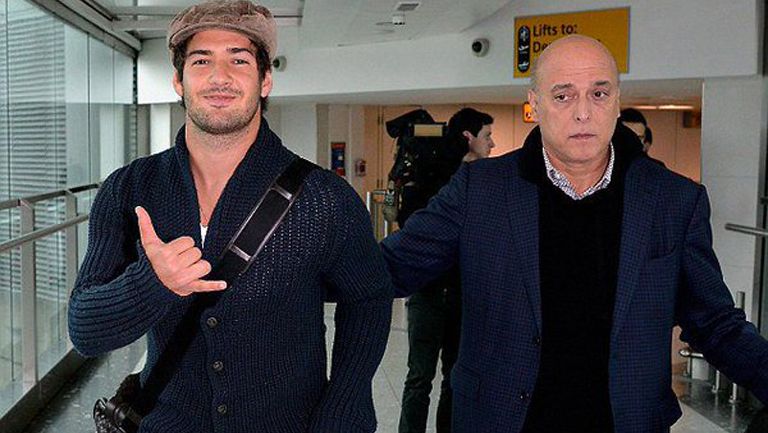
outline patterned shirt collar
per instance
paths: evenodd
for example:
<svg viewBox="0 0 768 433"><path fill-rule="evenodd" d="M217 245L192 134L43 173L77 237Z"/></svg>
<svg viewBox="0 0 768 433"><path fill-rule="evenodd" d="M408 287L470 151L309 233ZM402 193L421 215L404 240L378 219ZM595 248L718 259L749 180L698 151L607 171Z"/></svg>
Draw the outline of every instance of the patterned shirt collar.
<svg viewBox="0 0 768 433"><path fill-rule="evenodd" d="M601 179L594 185L581 194L577 193L575 189L565 175L563 174L553 166L546 151L542 145L542 150L546 173L550 181L567 195L574 200L580 200L591 195L596 192L601 190L607 188L610 183L613 171L615 158L613 142L609 144L610 153L608 165Z"/></svg>

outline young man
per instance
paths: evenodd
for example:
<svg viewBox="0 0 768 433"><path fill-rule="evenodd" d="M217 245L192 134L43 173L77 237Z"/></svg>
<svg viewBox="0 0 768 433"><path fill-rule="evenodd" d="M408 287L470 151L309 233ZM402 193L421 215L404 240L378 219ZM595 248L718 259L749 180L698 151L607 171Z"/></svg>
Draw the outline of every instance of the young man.
<svg viewBox="0 0 768 433"><path fill-rule="evenodd" d="M204 311L195 330L195 337L152 412L143 419L140 432L373 432L376 427L370 383L385 349L390 324L392 288L371 230L369 216L355 192L339 177L325 170L311 171L295 204L245 273L226 286L224 282L204 279L229 241L271 184L297 156L285 148L261 116L273 83L269 64L276 51L276 25L268 9L245 1L203 3L184 10L170 24L168 41L176 72L172 81L188 112L173 148L119 169L105 181L91 211L89 247L70 301L70 337L79 352L90 357L124 346L147 334L149 356L141 379L145 381L187 307L200 292L224 291L218 303ZM331 376L327 379L323 300L330 294L338 301Z"/></svg>
<svg viewBox="0 0 768 433"><path fill-rule="evenodd" d="M653 142L653 139L651 130L644 115L639 111L633 108L628 108L621 110L619 121L625 126L632 130L643 144L643 151L647 154Z"/></svg>
<svg viewBox="0 0 768 433"><path fill-rule="evenodd" d="M463 310L460 352L452 373L454 433L539 433L562 432L597 433L665 433L682 413L671 387L671 328L678 323L683 329L682 338L731 379L748 388L764 403L768 403L768 343L735 307L712 248L708 198L704 187L673 173L643 155L640 142L632 131L617 123L620 105L619 76L615 61L605 46L591 38L573 35L550 43L535 63L528 98L538 124L519 151L464 165L424 210L413 215L404 228L384 240L383 247L396 287L411 291L458 263L462 274Z"/></svg>
<svg viewBox="0 0 768 433"><path fill-rule="evenodd" d="M469 162L483 158L489 157L491 150L496 146L491 136L492 132L493 117L486 113L470 108L463 108L454 114L448 122L448 139L460 142L467 147L467 152L462 161Z"/></svg>

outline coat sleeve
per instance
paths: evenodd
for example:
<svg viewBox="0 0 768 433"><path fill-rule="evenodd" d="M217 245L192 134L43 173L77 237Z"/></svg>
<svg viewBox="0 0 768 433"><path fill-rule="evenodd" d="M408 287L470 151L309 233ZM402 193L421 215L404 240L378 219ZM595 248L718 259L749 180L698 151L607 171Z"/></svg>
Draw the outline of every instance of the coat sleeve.
<svg viewBox="0 0 768 433"><path fill-rule="evenodd" d="M335 330L330 381L314 415L310 433L372 433L377 429L372 397L372 380L384 353L390 329L393 293L392 285L372 230L370 216L357 194L345 183L338 194L340 198L335 210L334 238L326 277L332 297L337 303L335 314Z"/></svg>
<svg viewBox="0 0 768 433"><path fill-rule="evenodd" d="M159 320L173 303L181 298L171 292L158 279L139 242L127 236L127 224L136 224L136 218L131 218L122 205L120 184L125 181L125 168L108 177L99 191L90 211L88 247L70 299L68 316L70 337L76 350L85 356L95 356L127 345L144 335L151 326Z"/></svg>
<svg viewBox="0 0 768 433"><path fill-rule="evenodd" d="M696 206L686 232L682 257L682 282L678 295L676 310L677 320L683 330L681 338L705 356L706 360L732 380L753 392L764 404L768 404L768 341L761 337L755 326L747 321L743 311L735 308L730 292L725 283L712 247L712 238L709 201L704 187L699 187Z"/></svg>
<svg viewBox="0 0 768 433"><path fill-rule="evenodd" d="M395 286L395 296L400 297L409 296L428 283L442 275L458 262L459 239L464 220L464 213L466 205L466 191L471 164L463 164L447 185L440 190L438 194L431 199L427 207L412 214L402 229L387 237L381 244L382 250Z"/></svg>

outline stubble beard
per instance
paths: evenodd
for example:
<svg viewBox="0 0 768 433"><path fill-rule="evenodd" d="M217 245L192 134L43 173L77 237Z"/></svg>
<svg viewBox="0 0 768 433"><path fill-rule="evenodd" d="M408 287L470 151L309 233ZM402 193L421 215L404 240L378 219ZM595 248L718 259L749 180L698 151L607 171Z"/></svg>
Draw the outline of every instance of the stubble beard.
<svg viewBox="0 0 768 433"><path fill-rule="evenodd" d="M217 114L214 109L205 109L202 103L196 102L189 97L191 91L185 90L184 95L184 101L187 108L187 115L194 125L200 130L211 135L230 135L245 131L259 111L260 105L260 99L257 95L248 99L255 99L255 101L249 101L244 110L237 110L225 115ZM241 97L241 91L236 94Z"/></svg>

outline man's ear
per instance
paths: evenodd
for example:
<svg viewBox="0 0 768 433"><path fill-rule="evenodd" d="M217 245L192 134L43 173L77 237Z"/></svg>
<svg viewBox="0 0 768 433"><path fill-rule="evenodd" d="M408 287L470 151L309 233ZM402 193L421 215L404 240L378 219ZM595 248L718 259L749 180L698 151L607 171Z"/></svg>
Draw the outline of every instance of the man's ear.
<svg viewBox="0 0 768 433"><path fill-rule="evenodd" d="M538 97L535 92L530 88L527 93L528 101L529 105L531 106L532 116L533 121L539 123L538 102Z"/></svg>
<svg viewBox="0 0 768 433"><path fill-rule="evenodd" d="M183 89L183 85L181 81L179 78L178 72L174 72L172 80L172 84L176 93L183 99L184 95Z"/></svg>
<svg viewBox="0 0 768 433"><path fill-rule="evenodd" d="M476 137L470 132L465 130L465 131L462 132L462 135L466 138L468 143Z"/></svg>
<svg viewBox="0 0 768 433"><path fill-rule="evenodd" d="M270 93L272 89L273 84L271 71L267 71L261 84L260 94L262 98L267 97Z"/></svg>

